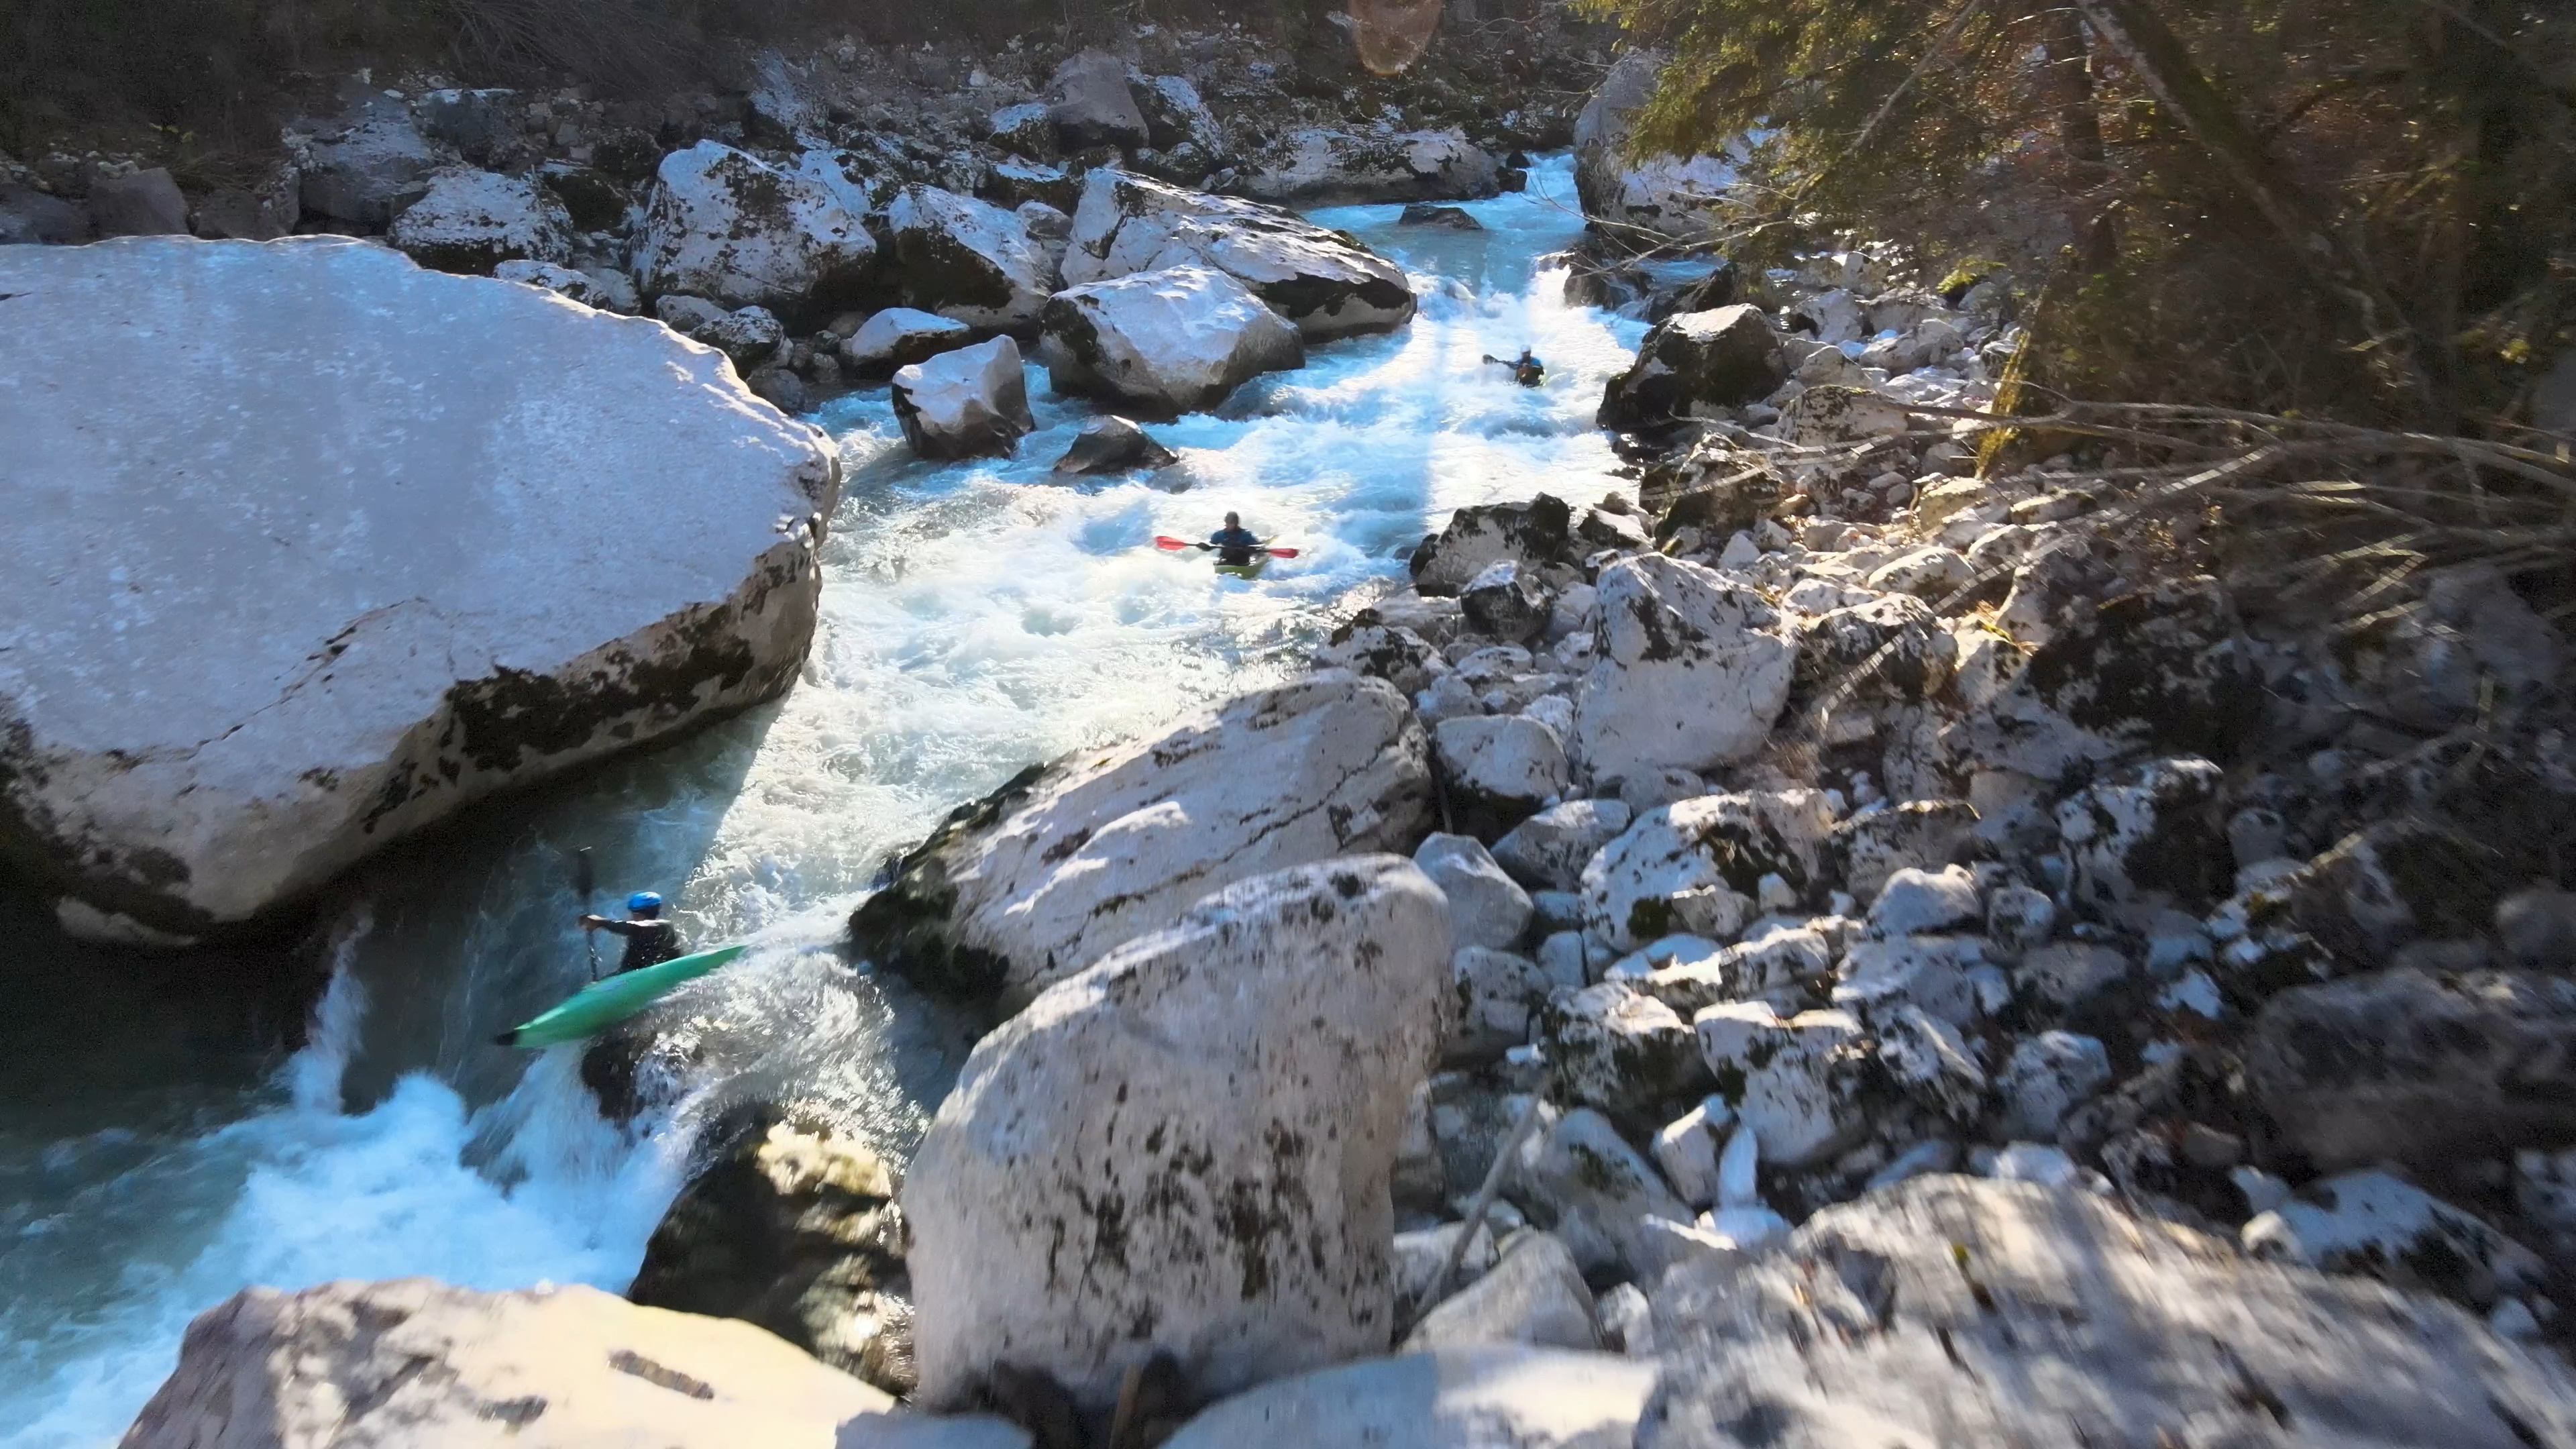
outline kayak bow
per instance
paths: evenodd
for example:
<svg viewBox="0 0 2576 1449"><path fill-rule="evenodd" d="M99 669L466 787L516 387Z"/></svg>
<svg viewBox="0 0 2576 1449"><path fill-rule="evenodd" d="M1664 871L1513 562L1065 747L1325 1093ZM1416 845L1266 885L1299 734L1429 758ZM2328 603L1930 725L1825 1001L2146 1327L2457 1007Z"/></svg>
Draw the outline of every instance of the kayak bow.
<svg viewBox="0 0 2576 1449"><path fill-rule="evenodd" d="M748 948L734 945L678 958L598 981L533 1019L494 1038L499 1045L534 1049L584 1039L640 1012L671 991L736 959Z"/></svg>

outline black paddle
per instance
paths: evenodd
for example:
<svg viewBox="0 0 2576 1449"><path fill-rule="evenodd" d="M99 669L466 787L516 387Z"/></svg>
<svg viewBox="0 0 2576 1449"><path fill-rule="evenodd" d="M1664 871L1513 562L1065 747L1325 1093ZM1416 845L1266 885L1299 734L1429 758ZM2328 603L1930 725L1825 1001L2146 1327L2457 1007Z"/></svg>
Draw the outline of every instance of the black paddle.
<svg viewBox="0 0 2576 1449"><path fill-rule="evenodd" d="M590 914L597 887L591 848L583 847L573 854L574 887L582 898L584 915ZM585 926L584 937L588 953L589 977L594 983L599 979L598 960L595 934Z"/></svg>

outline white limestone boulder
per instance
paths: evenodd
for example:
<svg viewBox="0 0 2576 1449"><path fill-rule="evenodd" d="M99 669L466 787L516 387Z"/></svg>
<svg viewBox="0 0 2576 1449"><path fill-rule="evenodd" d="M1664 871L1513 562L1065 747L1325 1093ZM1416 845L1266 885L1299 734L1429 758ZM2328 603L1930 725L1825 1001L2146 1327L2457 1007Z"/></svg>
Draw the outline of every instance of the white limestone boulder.
<svg viewBox="0 0 2576 1449"><path fill-rule="evenodd" d="M345 115L328 121L300 122L288 129L296 163L299 211L306 217L323 218L370 232L384 229L404 207L421 196L439 163L438 154L401 103L369 94Z"/></svg>
<svg viewBox="0 0 2576 1449"><path fill-rule="evenodd" d="M939 1407L970 1400L1001 1363L1055 1375L1085 1407L1108 1407L1124 1372L1163 1350L1178 1357L1192 1392L1209 1396L1382 1349L1393 1331L1391 1176L1410 1098L1443 1037L1451 954L1445 902L1409 861L1384 855L1351 857L1247 879L1198 902L1171 929L1136 939L1050 991L979 1044L916 1154L900 1196L909 1223L921 1401Z"/></svg>
<svg viewBox="0 0 2576 1449"><path fill-rule="evenodd" d="M964 322L913 308L885 308L871 315L837 350L841 363L861 377L879 376L969 344L974 330Z"/></svg>
<svg viewBox="0 0 2576 1449"><path fill-rule="evenodd" d="M444 271L487 275L505 261L563 263L570 255L573 222L566 208L531 177L507 175L468 168L448 168L433 174L423 195L394 218L386 240L422 265Z"/></svg>
<svg viewBox="0 0 2576 1449"><path fill-rule="evenodd" d="M2239 1236L2247 1252L2256 1258L2381 1279L2395 1287L2433 1292L2484 1312L2500 1297L2536 1285L2546 1273L2541 1258L2476 1215L2437 1198L2389 1171L2369 1170L2339 1174L2307 1184L2294 1197L2246 1222Z"/></svg>
<svg viewBox="0 0 2576 1449"><path fill-rule="evenodd" d="M1023 220L1015 213L983 201L931 187L907 187L886 207L885 220L892 252L892 274L910 306L979 328L1018 333L1033 332L1057 281L1055 266L1028 234Z"/></svg>
<svg viewBox="0 0 2576 1449"><path fill-rule="evenodd" d="M719 142L706 141L663 157L635 243L636 282L647 296L673 292L708 298L732 308L758 304L792 319L827 310L863 284L875 260L876 244L848 197L809 175L783 170Z"/></svg>
<svg viewBox="0 0 2576 1449"><path fill-rule="evenodd" d="M1620 982L1605 981L1579 990L1555 992L1542 1015L1543 1038L1563 1099L1597 1108L1622 1119L1636 1120L1660 1106L1705 1092L1709 1078L1690 1024L1662 1002Z"/></svg>
<svg viewBox="0 0 2576 1449"><path fill-rule="evenodd" d="M1470 715L1443 720L1434 727L1434 742L1456 822L1469 832L1496 838L1569 790L1570 772L1561 738L1554 729L1525 715Z"/></svg>
<svg viewBox="0 0 2576 1449"><path fill-rule="evenodd" d="M2073 896L2096 905L2113 907L2150 897L2176 898L2187 903L2203 903L2227 896L2234 864L2216 808L2225 771L2205 758L2154 760L2117 772L2057 805L2055 817L2074 869Z"/></svg>
<svg viewBox="0 0 2576 1449"><path fill-rule="evenodd" d="M1678 930L1721 942L1731 941L1756 913L1760 879L1775 874L1797 888L1813 878L1821 846L1833 823L1827 798L1812 789L1701 796L1649 810L1589 861L1582 872L1581 890L1586 932L1613 951L1628 951Z"/></svg>
<svg viewBox="0 0 2576 1449"><path fill-rule="evenodd" d="M1429 597L1455 596L1502 563L1532 573L1578 556L1570 536L1571 510L1563 500L1542 492L1527 500L1468 506L1454 512L1439 534L1424 538L1407 562L1417 593Z"/></svg>
<svg viewBox="0 0 2576 1449"><path fill-rule="evenodd" d="M1757 594L1700 565L1654 553L1621 560L1600 573L1596 658L1577 695L1575 752L1599 779L1668 768L1700 771L1747 757L1762 746L1788 697L1797 651L1777 611Z"/></svg>
<svg viewBox="0 0 2576 1449"><path fill-rule="evenodd" d="M1239 697L1153 738L1082 753L1028 772L985 800L956 813L929 840L899 860L891 883L859 907L852 919L853 940L871 959L945 995L1017 1006L1130 938L1170 925L1199 896L1251 876L1338 855L1410 846L1430 822L1431 794L1427 739L1402 698L1382 682L1330 672Z"/></svg>
<svg viewBox="0 0 2576 1449"><path fill-rule="evenodd" d="M531 260L506 260L495 265L491 272L496 279L537 287L581 304L605 311L632 312L636 306L630 283L621 290L603 284L599 278L567 266Z"/></svg>
<svg viewBox="0 0 2576 1449"><path fill-rule="evenodd" d="M1770 1255L1669 1274L1653 1297L1656 1343L1665 1363L1663 1386L1635 1441L1636 1449L1731 1449L1745 1442L1729 1426L1758 1421L1774 1445L2153 1444L2159 1429L2197 1444L2269 1445L2287 1449L2518 1449L2576 1439L2576 1391L2562 1362L2512 1345L2449 1304L2371 1283L2249 1261L2228 1242L2125 1209L2118 1200L2075 1189L1935 1175L1820 1212Z"/></svg>
<svg viewBox="0 0 2576 1449"><path fill-rule="evenodd" d="M1534 1024L1554 985L1536 962L1512 952L1471 945L1459 948L1453 960L1452 976L1456 1005L1451 1036L1444 1051L1444 1061L1454 1066L1490 1062L1530 1040Z"/></svg>
<svg viewBox="0 0 2576 1449"><path fill-rule="evenodd" d="M620 1441L704 1449L753 1442L790 1449L849 1449L902 1442L871 1431L895 1420L893 1399L748 1324L636 1306L587 1285L489 1294L411 1277L377 1282L345 1280L294 1292L251 1287L201 1314L189 1327L177 1366L123 1438L129 1449L233 1449L325 1443L551 1449Z"/></svg>
<svg viewBox="0 0 2576 1449"><path fill-rule="evenodd" d="M1496 860L1516 881L1533 890L1579 890L1583 868L1596 852L1627 829L1634 819L1627 806L1616 800L1577 799L1543 810L1513 827L1491 849Z"/></svg>
<svg viewBox="0 0 2576 1449"><path fill-rule="evenodd" d="M2112 1068L2105 1045L2093 1037L2052 1029L2023 1040L2014 1050L1996 1085L2002 1101L2002 1129L2014 1139L2055 1142L2060 1124L2069 1111L2098 1092L2111 1078Z"/></svg>
<svg viewBox="0 0 2576 1449"><path fill-rule="evenodd" d="M1657 324L1641 342L1638 354L1629 369L1609 382L1595 420L1605 428L1634 430L1668 425L1704 409L1733 408L1761 400L1776 391L1789 376L1778 328L1759 306L1738 304L1677 315Z"/></svg>
<svg viewBox="0 0 2576 1449"><path fill-rule="evenodd" d="M1285 206L1309 207L1484 198L1500 194L1500 167L1495 157L1471 142L1460 128L1387 132L1326 127L1302 127L1285 133L1253 162L1241 183L1242 193L1258 200Z"/></svg>
<svg viewBox="0 0 2576 1449"><path fill-rule="evenodd" d="M1688 1226L1693 1216L1644 1156L1631 1147L1605 1115L1588 1107L1576 1107L1523 1145L1511 1184L1515 1197L1534 1209L1586 1273L1642 1272L1658 1263L1660 1255L1650 1243L1650 1223Z"/></svg>
<svg viewBox="0 0 2576 1449"><path fill-rule="evenodd" d="M1534 910L1530 897L1500 867L1480 841L1468 835L1433 832L1415 851L1414 860L1443 891L1451 906L1454 936L1460 944L1508 950L1519 944Z"/></svg>
<svg viewBox="0 0 2576 1449"><path fill-rule="evenodd" d="M1948 865L1936 871L1910 867L1897 870L1886 879L1871 908L1867 921L1872 934L1887 938L1955 931L1983 923L1986 912L1974 877L1964 866Z"/></svg>
<svg viewBox="0 0 2576 1449"><path fill-rule="evenodd" d="M1607 223L1613 239L1640 250L1666 242L1700 243L1715 239L1717 227L1706 207L1735 182L1734 168L1721 156L1630 155L1635 116L1652 95L1666 57L1659 51L1630 50L1615 64L1577 118L1575 133L1577 195L1586 216Z"/></svg>
<svg viewBox="0 0 2576 1449"><path fill-rule="evenodd" d="M1070 152L1104 146L1124 148L1145 146L1150 138L1149 126L1131 87L1127 62L1102 50L1085 50L1060 62L1049 83L1052 102L1045 113L1061 145Z"/></svg>
<svg viewBox="0 0 2576 1449"><path fill-rule="evenodd" d="M1058 392L1092 397L1131 408L1143 415L1166 418L1215 407L1244 382L1263 373L1301 367L1305 350L1298 332L1226 272L1186 265L1066 288L1044 304L1040 355Z"/></svg>
<svg viewBox="0 0 2576 1449"><path fill-rule="evenodd" d="M1522 1344L1545 1348L1596 1350L1603 1346L1593 1297L1572 1254L1558 1239L1540 1230L1514 1234L1488 1272L1432 1309L1406 1336L1400 1350L1409 1353L1486 1344Z"/></svg>
<svg viewBox="0 0 2576 1449"><path fill-rule="evenodd" d="M1718 1202L1720 1190L1720 1142L1728 1136L1734 1113L1721 1099L1709 1098L1658 1130L1650 1145L1653 1158L1677 1196L1691 1208L1706 1208Z"/></svg>
<svg viewBox="0 0 2576 1449"><path fill-rule="evenodd" d="M1209 1407L1165 1443L1165 1449L1352 1449L1601 1449L1628 1449L1656 1377L1655 1365L1613 1355L1506 1346L1480 1346L1368 1360L1272 1383Z"/></svg>
<svg viewBox="0 0 2576 1449"><path fill-rule="evenodd" d="M1844 957L1832 995L1833 1005L1874 1026L1910 1006L1952 1025L1964 1027L1981 1019L2007 999L2011 985L1999 969L1986 962L1983 938L1971 935L1923 935L1854 941Z"/></svg>
<svg viewBox="0 0 2576 1449"><path fill-rule="evenodd" d="M764 307L744 307L710 320L688 335L725 353L747 377L762 364L774 358L787 343L784 325Z"/></svg>
<svg viewBox="0 0 2576 1449"><path fill-rule="evenodd" d="M1716 1079L1715 1094L1736 1112L1740 1130L1754 1133L1761 1158L1791 1168L1813 1164L1855 1139L1866 1127L1868 1068L1865 1034L1856 1020L1843 1011L1811 1010L1784 1019L1765 1002L1714 1005L1699 1012L1692 1022L1707 1066Z"/></svg>
<svg viewBox="0 0 2576 1449"><path fill-rule="evenodd" d="M891 390L893 409L909 445L924 459L942 460L1013 452L1020 437L1036 429L1027 394L1023 361L1017 344L1007 336L946 352L895 371Z"/></svg>
<svg viewBox="0 0 2576 1449"><path fill-rule="evenodd" d="M1064 262L1065 281L1074 286L1182 266L1199 266L1227 272L1313 341L1395 329L1410 321L1417 305L1402 268L1349 238L1277 208L1241 199L1212 196L1106 168L1091 172L1074 216L1074 230Z"/></svg>
<svg viewBox="0 0 2576 1449"><path fill-rule="evenodd" d="M786 689L810 644L819 590L814 519L833 509L840 476L827 440L749 397L721 358L653 323L577 308L524 286L423 270L390 248L328 237L259 243L137 237L75 249L0 249L11 339L0 375L0 533L12 558L57 560L0 591L0 855L36 864L50 887L169 935L193 936L295 905L359 859L493 794L685 731ZM132 386L132 338L157 337L151 387ZM597 545L609 527L629 534L614 552Z"/></svg>

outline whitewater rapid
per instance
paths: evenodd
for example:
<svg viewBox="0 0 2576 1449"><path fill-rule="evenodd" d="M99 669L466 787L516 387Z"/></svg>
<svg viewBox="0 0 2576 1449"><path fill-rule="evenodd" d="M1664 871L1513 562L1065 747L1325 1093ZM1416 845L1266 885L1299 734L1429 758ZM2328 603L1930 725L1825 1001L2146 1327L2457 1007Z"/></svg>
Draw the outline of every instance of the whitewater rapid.
<svg viewBox="0 0 2576 1449"><path fill-rule="evenodd" d="M839 439L849 479L827 548L821 627L803 678L786 699L674 747L502 805L359 880L325 947L331 974L302 1051L255 1080L222 1084L182 1073L117 1096L0 1108L0 1446L110 1444L169 1370L188 1319L242 1287L423 1274L485 1289L576 1281L622 1290L685 1171L691 1124L731 1100L785 1088L828 1104L851 1130L907 1154L971 1042L963 1026L842 956L843 921L888 854L1031 761L1161 725L1223 696L1284 677L1362 588L1402 572L1401 553L1461 506L1549 491L1581 504L1623 484L1593 416L1606 378L1629 361L1643 324L1562 303L1563 274L1539 262L1580 235L1567 162L1537 166L1528 193L1465 205L1485 232L1396 227L1392 205L1315 212L1407 266L1423 305L1405 332L1316 348L1307 368L1252 383L1219 411L1148 429L1184 461L1161 475L1080 487L1053 482L1048 468L1094 411L1030 381L1040 427L1012 460L932 466L909 459L882 388L842 396L815 415ZM749 940L744 960L672 999L660 1014L699 1048L684 1097L628 1128L602 1121L567 1048L527 1057L490 1046L489 1037L582 984L586 967L565 860L591 847L604 891L663 889L693 941ZM1205 536L1229 509L1303 556L1247 583L1152 549L1154 533ZM1530 346L1549 364L1546 387L1522 390L1479 359Z"/></svg>

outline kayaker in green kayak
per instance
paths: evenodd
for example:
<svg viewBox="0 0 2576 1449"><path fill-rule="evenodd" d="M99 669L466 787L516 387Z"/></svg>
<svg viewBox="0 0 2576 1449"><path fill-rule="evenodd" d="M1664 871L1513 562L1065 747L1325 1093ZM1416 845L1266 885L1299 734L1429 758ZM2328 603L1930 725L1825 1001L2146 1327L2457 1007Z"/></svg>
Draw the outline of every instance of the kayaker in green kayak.
<svg viewBox="0 0 2576 1449"><path fill-rule="evenodd" d="M1209 537L1208 544L1218 550L1218 565L1223 566L1241 566L1253 563L1256 550L1261 548L1261 540L1241 525L1239 513L1229 511L1225 516L1225 526Z"/></svg>
<svg viewBox="0 0 2576 1449"><path fill-rule="evenodd" d="M605 930L626 938L623 955L615 973L620 975L684 956L685 949L675 923L662 918L663 898L650 890L632 894L627 901L629 919L621 921L594 914L585 914L578 919L585 930Z"/></svg>

